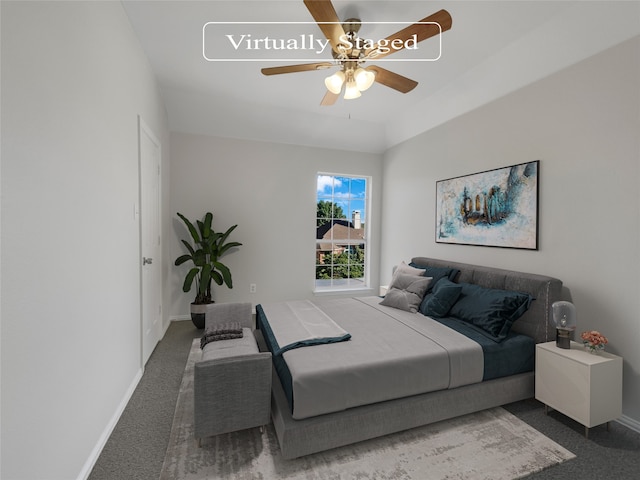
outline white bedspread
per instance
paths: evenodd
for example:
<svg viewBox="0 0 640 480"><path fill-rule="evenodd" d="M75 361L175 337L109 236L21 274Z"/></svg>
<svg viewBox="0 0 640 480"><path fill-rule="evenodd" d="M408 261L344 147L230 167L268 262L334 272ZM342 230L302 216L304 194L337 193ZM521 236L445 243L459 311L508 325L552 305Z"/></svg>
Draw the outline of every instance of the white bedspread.
<svg viewBox="0 0 640 480"><path fill-rule="evenodd" d="M288 350L282 354L291 373L293 394L293 417L299 419L347 409L352 407L474 383L482 381L484 367L482 349L477 343L439 323L424 316L379 305L380 297L315 299L312 303L339 327L352 335L350 341ZM263 304L271 324L271 316Z"/></svg>

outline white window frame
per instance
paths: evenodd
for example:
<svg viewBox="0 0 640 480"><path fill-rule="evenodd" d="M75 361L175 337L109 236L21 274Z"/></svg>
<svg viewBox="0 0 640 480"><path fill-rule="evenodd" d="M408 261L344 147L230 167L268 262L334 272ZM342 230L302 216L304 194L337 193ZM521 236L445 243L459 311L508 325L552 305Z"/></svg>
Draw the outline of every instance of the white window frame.
<svg viewBox="0 0 640 480"><path fill-rule="evenodd" d="M321 197L328 197L328 195L320 195L317 189L318 176L340 177L354 179L362 179L366 181L364 204L364 215L361 219L364 224L364 239L359 239L350 243L359 244L364 243L365 247L364 264L364 274L363 281L350 285L335 279L328 280L329 284L325 286L319 286L316 277L317 258L314 253L314 294L320 294L371 290L370 282L371 270L371 204L371 191L372 177L367 175L349 174L326 172L317 172L315 177L316 179L316 192L314 206L314 212L317 212L317 204ZM316 239L317 228L314 231L314 248L317 254L317 247L320 240ZM349 218L352 209L344 212L347 216L347 221L351 222L352 218ZM330 196L332 202L336 198L333 191ZM315 221L313 225L318 225Z"/></svg>

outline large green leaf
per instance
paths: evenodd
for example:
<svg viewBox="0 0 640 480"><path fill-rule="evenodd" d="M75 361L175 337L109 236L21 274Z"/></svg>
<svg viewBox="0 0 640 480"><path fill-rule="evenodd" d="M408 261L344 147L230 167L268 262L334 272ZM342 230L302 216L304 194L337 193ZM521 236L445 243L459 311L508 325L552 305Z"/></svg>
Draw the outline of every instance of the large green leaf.
<svg viewBox="0 0 640 480"><path fill-rule="evenodd" d="M193 267L187 274L183 285L183 291L188 293L191 289L194 278L197 276L201 269Z"/></svg>
<svg viewBox="0 0 640 480"><path fill-rule="evenodd" d="M229 249L234 247L238 247L242 245L242 243L236 242L230 242L218 249L218 255L219 257L226 253Z"/></svg>
<svg viewBox="0 0 640 480"><path fill-rule="evenodd" d="M222 285L223 281L223 278L219 272L215 270L212 270L211 275L213 282L214 280L217 285Z"/></svg>
<svg viewBox="0 0 640 480"><path fill-rule="evenodd" d="M200 243L200 237L196 229L190 221L183 215L178 212L177 214L183 221L186 225L193 239L196 244Z"/></svg>
<svg viewBox="0 0 640 480"><path fill-rule="evenodd" d="M203 235L204 238L208 238L210 236L211 232L213 216L211 212L207 212L205 216L204 222Z"/></svg>
<svg viewBox="0 0 640 480"><path fill-rule="evenodd" d="M234 226L230 227L227 231L222 234L221 235L219 240L218 241L218 245L220 245L224 244L224 243L230 234L237 226L238 225L232 225Z"/></svg>
<svg viewBox="0 0 640 480"><path fill-rule="evenodd" d="M182 238L182 242L185 246L191 255L194 255L195 251L193 247L192 247L190 243L189 243L183 239Z"/></svg>
<svg viewBox="0 0 640 480"><path fill-rule="evenodd" d="M211 264L205 264L202 269L200 278L199 293L204 294L207 290L209 286L211 280L211 276L212 268Z"/></svg>
<svg viewBox="0 0 640 480"><path fill-rule="evenodd" d="M225 285L226 284L228 288L232 288L232 280L231 273L228 267L225 265L219 262L213 262L214 267L220 271L224 280Z"/></svg>
<svg viewBox="0 0 640 480"><path fill-rule="evenodd" d="M177 266L182 264L188 261L192 260L192 256L186 254L179 257L175 260L175 265Z"/></svg>

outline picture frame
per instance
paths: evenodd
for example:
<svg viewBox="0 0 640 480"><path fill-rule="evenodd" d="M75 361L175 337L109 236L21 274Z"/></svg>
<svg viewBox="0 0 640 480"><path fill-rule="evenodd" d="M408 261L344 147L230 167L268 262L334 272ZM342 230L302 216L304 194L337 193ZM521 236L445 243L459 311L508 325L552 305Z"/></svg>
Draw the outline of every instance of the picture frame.
<svg viewBox="0 0 640 480"><path fill-rule="evenodd" d="M523 163L443 180L436 181L436 216L435 241L440 243L534 250L538 250L539 167L540 160Z"/></svg>

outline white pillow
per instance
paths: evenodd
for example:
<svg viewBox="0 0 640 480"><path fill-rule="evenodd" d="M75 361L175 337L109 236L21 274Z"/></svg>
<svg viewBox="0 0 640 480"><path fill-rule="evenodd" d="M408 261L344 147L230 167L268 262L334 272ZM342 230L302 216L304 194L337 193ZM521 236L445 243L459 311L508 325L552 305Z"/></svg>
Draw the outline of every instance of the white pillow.
<svg viewBox="0 0 640 480"><path fill-rule="evenodd" d="M417 268L411 266L402 261L401 264L396 267L393 273L394 278L396 274L405 274L423 276L426 270L425 269Z"/></svg>
<svg viewBox="0 0 640 480"><path fill-rule="evenodd" d="M426 277L400 273L396 272L388 291L380 304L411 312L416 313L420 304L433 277Z"/></svg>

